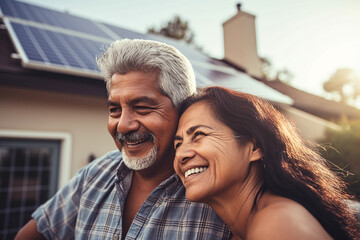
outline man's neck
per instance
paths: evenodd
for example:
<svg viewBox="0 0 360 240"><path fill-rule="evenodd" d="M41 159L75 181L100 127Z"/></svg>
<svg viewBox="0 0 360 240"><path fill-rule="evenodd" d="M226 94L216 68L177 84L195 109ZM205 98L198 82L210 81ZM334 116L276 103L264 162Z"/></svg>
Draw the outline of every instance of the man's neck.
<svg viewBox="0 0 360 240"><path fill-rule="evenodd" d="M173 168L172 167L165 171L154 174L154 170L152 176L150 175L148 170L134 171L132 178L131 186L126 199L124 208L123 219L123 232L122 239L125 239L127 233L130 227L132 222L142 205L153 190L162 182L174 174Z"/></svg>
<svg viewBox="0 0 360 240"><path fill-rule="evenodd" d="M173 168L170 168L166 171L154 174L150 174L144 170L138 171L134 171L134 174L132 180L132 186L136 186L137 191L147 192L150 194L152 190L156 188L160 183L167 179L174 174L174 172Z"/></svg>

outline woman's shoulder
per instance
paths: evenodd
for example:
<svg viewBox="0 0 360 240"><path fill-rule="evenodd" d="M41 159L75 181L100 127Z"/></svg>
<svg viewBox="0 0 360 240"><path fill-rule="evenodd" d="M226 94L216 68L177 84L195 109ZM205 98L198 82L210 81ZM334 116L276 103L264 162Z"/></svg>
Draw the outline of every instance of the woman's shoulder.
<svg viewBox="0 0 360 240"><path fill-rule="evenodd" d="M262 199L258 209L254 214L247 229L247 239L325 239L331 239L331 238L315 217L310 214L302 205L289 199L273 195L267 195L266 199Z"/></svg>

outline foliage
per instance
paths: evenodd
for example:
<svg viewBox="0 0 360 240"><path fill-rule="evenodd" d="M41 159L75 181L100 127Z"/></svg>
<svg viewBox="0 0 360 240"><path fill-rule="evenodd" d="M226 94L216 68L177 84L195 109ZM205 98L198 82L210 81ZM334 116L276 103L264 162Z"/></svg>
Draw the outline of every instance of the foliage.
<svg viewBox="0 0 360 240"><path fill-rule="evenodd" d="M354 70L350 68L340 68L333 74L332 74L328 81L326 81L323 85L323 89L328 92L334 93L334 94L339 96L341 100L345 102L350 103L350 101L355 101L358 96L360 96L360 75Z"/></svg>
<svg viewBox="0 0 360 240"><path fill-rule="evenodd" d="M354 120L350 121L346 119L342 119L339 124L342 129L341 131L333 130L328 129L325 135L325 138L320 141L320 144L323 145L326 150L322 150L321 152L324 158L335 164L337 166L346 171L336 171L340 173L345 173L344 176L349 185L349 191L357 195L357 198L360 198L360 120Z"/></svg>
<svg viewBox="0 0 360 240"><path fill-rule="evenodd" d="M273 75L273 67L271 62L270 59L269 59L265 57L260 57L261 66L261 70L265 79L267 80L271 80Z"/></svg>
<svg viewBox="0 0 360 240"><path fill-rule="evenodd" d="M265 79L269 81L275 80L279 80L286 83L290 83L293 79L294 76L288 69L284 68L280 70L275 70L275 69L272 63L269 58L264 57L260 57L261 65L261 70Z"/></svg>
<svg viewBox="0 0 360 240"><path fill-rule="evenodd" d="M152 27L148 29L148 33L158 34L162 35L179 40L183 40L187 43L193 43L194 38L194 34L192 30L191 30L187 21L182 20L179 16L176 16L165 25L158 30L154 27Z"/></svg>

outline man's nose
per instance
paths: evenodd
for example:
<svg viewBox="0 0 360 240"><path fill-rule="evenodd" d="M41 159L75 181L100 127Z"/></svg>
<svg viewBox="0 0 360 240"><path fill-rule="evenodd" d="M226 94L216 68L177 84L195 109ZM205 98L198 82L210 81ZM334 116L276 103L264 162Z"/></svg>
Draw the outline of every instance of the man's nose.
<svg viewBox="0 0 360 240"><path fill-rule="evenodd" d="M175 161L180 164L184 163L193 158L195 155L196 154L194 150L191 146L191 144L182 144L181 146L177 148L175 156Z"/></svg>
<svg viewBox="0 0 360 240"><path fill-rule="evenodd" d="M120 133L125 134L129 132L138 130L140 126L140 122L139 124L137 117L136 119L135 113L131 113L131 111L126 110L124 111L123 111L118 121L117 127L117 131Z"/></svg>

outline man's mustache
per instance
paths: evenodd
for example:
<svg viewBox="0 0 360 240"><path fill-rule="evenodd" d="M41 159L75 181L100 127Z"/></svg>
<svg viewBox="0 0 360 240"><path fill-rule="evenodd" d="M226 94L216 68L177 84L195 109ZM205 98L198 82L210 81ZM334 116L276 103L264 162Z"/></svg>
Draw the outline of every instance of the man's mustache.
<svg viewBox="0 0 360 240"><path fill-rule="evenodd" d="M155 137L153 133L149 132L140 133L134 132L130 132L125 134L120 133L116 133L116 136L115 136L117 143L118 141L121 145L122 144L125 142L132 143L148 141L155 142Z"/></svg>

